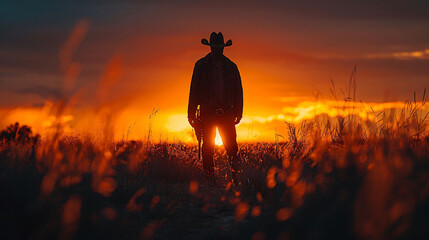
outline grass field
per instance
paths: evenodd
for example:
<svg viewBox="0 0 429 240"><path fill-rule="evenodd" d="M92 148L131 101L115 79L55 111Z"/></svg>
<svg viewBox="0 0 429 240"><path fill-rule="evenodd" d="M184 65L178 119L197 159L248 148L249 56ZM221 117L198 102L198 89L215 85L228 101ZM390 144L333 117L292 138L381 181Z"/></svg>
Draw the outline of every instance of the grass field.
<svg viewBox="0 0 429 240"><path fill-rule="evenodd" d="M0 147L1 225L1 239L147 239L151 238L172 239L374 239L427 239L429 235L429 140L427 114L422 110L425 103L424 97L422 102L405 102L403 111L393 116L386 112L374 113L374 121L365 121L351 115L339 115L335 119L319 118L296 125L285 123L289 133L284 136L278 135L274 143L255 142L238 144L242 170L239 174L241 185L231 185L230 172L223 147L216 146L216 186L208 184L197 156L197 146L178 143L138 141L109 142L87 137L64 136L56 132L43 138L32 133L29 127L16 124L2 131Z"/></svg>

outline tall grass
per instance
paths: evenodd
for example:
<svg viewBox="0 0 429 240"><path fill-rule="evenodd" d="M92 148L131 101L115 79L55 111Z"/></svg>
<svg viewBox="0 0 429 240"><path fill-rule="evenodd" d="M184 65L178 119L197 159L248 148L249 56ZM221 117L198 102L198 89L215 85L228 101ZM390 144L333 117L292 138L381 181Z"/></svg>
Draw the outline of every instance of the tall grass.
<svg viewBox="0 0 429 240"><path fill-rule="evenodd" d="M60 124L50 136L42 138L33 135L29 127L16 124L2 132L0 146L2 222L6 229L1 233L14 238L91 238L125 236L130 238L213 237L266 237L368 239L414 238L428 236L429 176L429 153L428 114L424 109L426 102L424 90L422 100L406 101L399 114L392 110L377 112L369 110L367 119L345 113L356 105L354 90L348 89L343 110L336 118L321 116L298 124L286 123L287 136L278 135L275 143L254 142L240 145L241 170L239 186L232 186L225 153L221 147L216 148L216 166L217 186L208 186L202 168L202 163L197 160L197 146L179 143L151 142L151 130L144 141L104 141L82 136L62 135ZM349 85L354 87L355 81L353 73ZM331 91L336 98L335 84ZM196 224L197 228L190 227L189 223Z"/></svg>

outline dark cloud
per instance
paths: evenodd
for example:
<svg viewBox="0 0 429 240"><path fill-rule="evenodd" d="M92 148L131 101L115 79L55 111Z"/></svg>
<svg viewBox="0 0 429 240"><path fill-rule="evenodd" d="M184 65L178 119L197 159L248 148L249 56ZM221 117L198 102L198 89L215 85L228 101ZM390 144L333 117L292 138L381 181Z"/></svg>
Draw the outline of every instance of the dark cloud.
<svg viewBox="0 0 429 240"><path fill-rule="evenodd" d="M289 7L296 11L315 16L320 16L330 18L353 19L391 19L414 20L429 20L429 2L424 0L383 0L379 1L367 0L352 1L348 0L333 0L329 1L307 0L294 0L281 3L285 8Z"/></svg>
<svg viewBox="0 0 429 240"><path fill-rule="evenodd" d="M62 97L61 90L57 89L59 88L45 86L39 85L35 85L37 86L25 87L19 88L14 91L15 93L24 94L34 94L39 96L43 99L59 99Z"/></svg>
<svg viewBox="0 0 429 240"><path fill-rule="evenodd" d="M286 14L302 14L308 17L317 17L347 19L391 19L414 20L429 20L429 2L425 0L361 0L357 1L353 0L332 0L328 1L312 0L272 0L260 1L256 0L238 1L195 1L189 0L187 1L181 1L179 5L191 8L195 7L203 9L232 9L235 11L257 10L262 11L271 10L280 11ZM171 0L162 1L158 1L167 4L174 4L178 2ZM139 1L128 0L127 3L135 4Z"/></svg>
<svg viewBox="0 0 429 240"><path fill-rule="evenodd" d="M34 107L41 107L45 106L45 103L41 102L39 103L35 103L31 105Z"/></svg>

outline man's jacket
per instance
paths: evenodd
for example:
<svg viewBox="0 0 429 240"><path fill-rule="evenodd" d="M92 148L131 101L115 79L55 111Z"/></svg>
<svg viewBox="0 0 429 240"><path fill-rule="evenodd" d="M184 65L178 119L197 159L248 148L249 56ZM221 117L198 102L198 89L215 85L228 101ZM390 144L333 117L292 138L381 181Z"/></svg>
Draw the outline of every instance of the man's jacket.
<svg viewBox="0 0 429 240"><path fill-rule="evenodd" d="M195 118L195 114L199 104L202 118L215 111L216 106L212 105L213 99L210 99L212 89L211 88L212 85L208 76L212 63L210 53L204 57L197 61L195 65L192 77L190 91L188 109L188 118ZM243 92L241 78L236 64L231 61L227 57L223 56L223 78L227 105L225 111L232 110L235 117L242 117L243 107Z"/></svg>

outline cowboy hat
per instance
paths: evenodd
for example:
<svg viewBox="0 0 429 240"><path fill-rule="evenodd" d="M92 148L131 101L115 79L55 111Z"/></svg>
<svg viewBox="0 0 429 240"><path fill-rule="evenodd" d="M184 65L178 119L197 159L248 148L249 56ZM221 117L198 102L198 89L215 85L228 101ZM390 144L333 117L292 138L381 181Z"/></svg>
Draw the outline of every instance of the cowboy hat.
<svg viewBox="0 0 429 240"><path fill-rule="evenodd" d="M204 45L208 45L212 47L217 47L221 48L233 45L231 40L229 40L225 43L224 44L224 39L222 33L220 32L216 34L217 33L213 32L210 37L210 43L207 39L203 38L200 42Z"/></svg>

